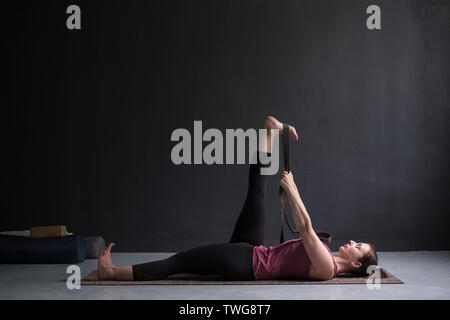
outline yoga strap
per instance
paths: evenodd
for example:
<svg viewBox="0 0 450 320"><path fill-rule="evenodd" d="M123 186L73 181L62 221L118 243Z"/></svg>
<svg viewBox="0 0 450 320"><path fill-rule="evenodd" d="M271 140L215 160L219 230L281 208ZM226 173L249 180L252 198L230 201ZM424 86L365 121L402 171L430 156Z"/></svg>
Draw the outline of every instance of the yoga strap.
<svg viewBox="0 0 450 320"><path fill-rule="evenodd" d="M299 231L293 228L289 222L286 215L287 202L288 198L286 191L280 186L279 189L279 194L281 209L281 222L280 243L284 243L284 233L283 228L284 222L286 223L292 233L297 236L301 236L300 235ZM289 125L283 123L283 132L282 137L283 147L283 151L284 169L288 172L290 172L290 144L289 129ZM329 243L331 242L331 234L328 232L318 231L320 232L316 232L317 235L322 242Z"/></svg>

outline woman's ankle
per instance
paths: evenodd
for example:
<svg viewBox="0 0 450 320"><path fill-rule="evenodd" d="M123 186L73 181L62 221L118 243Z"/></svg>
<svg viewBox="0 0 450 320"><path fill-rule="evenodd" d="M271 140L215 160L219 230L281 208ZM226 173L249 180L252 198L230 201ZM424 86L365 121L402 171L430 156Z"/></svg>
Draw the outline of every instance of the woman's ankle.
<svg viewBox="0 0 450 320"><path fill-rule="evenodd" d="M134 277L133 276L133 271L131 266L114 266L113 269L113 276L114 280L133 281Z"/></svg>

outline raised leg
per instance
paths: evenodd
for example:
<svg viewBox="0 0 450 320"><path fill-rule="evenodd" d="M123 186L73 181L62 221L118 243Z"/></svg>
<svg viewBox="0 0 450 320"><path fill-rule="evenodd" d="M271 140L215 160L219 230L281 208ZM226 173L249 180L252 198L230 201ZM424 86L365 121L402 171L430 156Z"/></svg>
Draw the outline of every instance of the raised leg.
<svg viewBox="0 0 450 320"><path fill-rule="evenodd" d="M264 239L266 212L267 182L268 176L260 174L260 169L262 165L258 159L257 164L250 164L247 196L242 209L236 222L234 228L232 235L229 241L230 243L245 242L254 245L259 245L263 244Z"/></svg>
<svg viewBox="0 0 450 320"><path fill-rule="evenodd" d="M259 160L261 154L266 153L270 157L274 140L278 134L282 133L283 127L282 123L272 116L268 116L265 121L263 128L267 130L265 136L261 137L258 146L258 150L254 156L258 160L256 164L250 164L247 196L244 205L236 222L234 228L232 235L229 241L231 243L242 242L246 242L253 245L259 245L263 244L264 239L266 212L267 175L260 175L261 167L270 165L263 165ZM294 127L289 126L289 135L298 141L298 136Z"/></svg>

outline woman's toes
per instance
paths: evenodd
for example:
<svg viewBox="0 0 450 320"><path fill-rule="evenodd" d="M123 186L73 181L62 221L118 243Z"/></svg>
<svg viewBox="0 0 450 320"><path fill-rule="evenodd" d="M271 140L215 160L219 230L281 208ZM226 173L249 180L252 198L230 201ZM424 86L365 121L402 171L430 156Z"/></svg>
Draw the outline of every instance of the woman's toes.
<svg viewBox="0 0 450 320"><path fill-rule="evenodd" d="M283 124L280 122L275 118L271 116L268 116L265 121L265 123L264 127L267 129L275 129L282 130Z"/></svg>
<svg viewBox="0 0 450 320"><path fill-rule="evenodd" d="M271 116L268 116L265 121L265 123L264 127L267 129L278 129L281 134L283 130L283 123L280 122L275 118ZM297 141L298 139L298 135L295 128L293 126L289 125L289 135L294 139Z"/></svg>
<svg viewBox="0 0 450 320"><path fill-rule="evenodd" d="M293 126L289 126L290 128L289 127L290 131L289 129L290 136L294 138L296 140L298 140L298 135L295 128Z"/></svg>

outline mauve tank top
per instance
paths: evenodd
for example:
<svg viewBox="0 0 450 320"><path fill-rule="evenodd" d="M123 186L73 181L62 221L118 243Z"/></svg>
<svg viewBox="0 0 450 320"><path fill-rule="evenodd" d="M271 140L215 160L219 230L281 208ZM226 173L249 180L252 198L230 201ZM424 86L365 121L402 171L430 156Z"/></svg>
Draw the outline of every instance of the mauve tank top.
<svg viewBox="0 0 450 320"><path fill-rule="evenodd" d="M311 263L301 238L297 238L286 241L276 246L271 246L268 248L261 245L259 246L254 246L252 263L254 276L256 280L263 279L275 279L290 278L309 279L309 272ZM333 259L334 267L334 273L333 277L335 277L337 272L337 266L335 261L328 246L322 242L322 244L326 247Z"/></svg>

